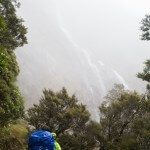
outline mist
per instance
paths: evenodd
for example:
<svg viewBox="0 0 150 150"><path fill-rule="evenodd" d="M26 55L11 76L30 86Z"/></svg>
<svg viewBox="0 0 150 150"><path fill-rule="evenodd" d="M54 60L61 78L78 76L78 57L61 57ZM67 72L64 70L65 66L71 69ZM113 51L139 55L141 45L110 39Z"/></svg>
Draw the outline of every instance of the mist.
<svg viewBox="0 0 150 150"><path fill-rule="evenodd" d="M150 44L140 40L140 23L145 14L150 13L150 2L147 0L69 0L24 0L26 1L20 0L21 4L21 7L18 11L19 16L23 18L28 29L28 44L22 48L19 48L16 53L20 68L20 74L18 80L18 84L21 89L26 101L26 108L30 107L33 103L37 103L41 96L43 88L49 88L56 91L64 87L68 89L70 94L75 94L81 102L87 105L94 118L98 119L98 107L103 100L103 98L112 87L114 83L123 84L126 89L134 90L134 89L140 92L144 90L145 84L141 80L136 77L137 72L141 71L143 66L142 64L150 55Z"/></svg>

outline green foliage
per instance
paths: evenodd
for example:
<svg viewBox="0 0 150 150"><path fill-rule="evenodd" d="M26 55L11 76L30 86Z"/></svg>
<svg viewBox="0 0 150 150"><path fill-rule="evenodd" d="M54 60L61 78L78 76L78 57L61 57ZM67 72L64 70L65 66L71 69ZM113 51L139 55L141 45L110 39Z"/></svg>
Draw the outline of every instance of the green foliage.
<svg viewBox="0 0 150 150"><path fill-rule="evenodd" d="M13 82L11 81L15 81L16 77L17 76L19 72L19 68L17 63L16 61L16 57L14 53L13 52L9 52L4 48L1 47L0 50L0 78L4 80L8 83Z"/></svg>
<svg viewBox="0 0 150 150"><path fill-rule="evenodd" d="M15 86L13 82L15 81L17 76L19 72L19 69L14 52L10 51L7 51L7 49L2 47L0 47L0 126L5 126L13 120L23 116L23 109L24 109L23 105L23 101L20 93L18 88Z"/></svg>
<svg viewBox="0 0 150 150"><path fill-rule="evenodd" d="M146 62L145 60L145 64L144 62L145 66L142 73L138 73L137 76L137 77L142 79L144 81L150 82L150 60L147 60Z"/></svg>
<svg viewBox="0 0 150 150"><path fill-rule="evenodd" d="M140 39L144 40L148 40L149 42L150 38L150 15L146 15L144 19L142 20L142 24L141 29L143 33L142 34L142 38ZM142 73L138 73L137 76L137 77L142 79L144 81L148 81L146 82L150 83L150 60L148 60L150 59L146 60L144 64L145 64L145 66ZM147 94L148 92L147 97L148 95L150 99L150 84L148 84L147 87Z"/></svg>
<svg viewBox="0 0 150 150"><path fill-rule="evenodd" d="M1 100L0 107L0 126L5 126L12 121L21 117L23 117L23 112L24 108L23 105L23 101L20 93L17 87L12 84L10 84L8 85L5 81L0 79L0 102Z"/></svg>
<svg viewBox="0 0 150 150"><path fill-rule="evenodd" d="M27 32L27 31L24 25L22 24L23 20L21 18L17 17L16 13L16 9L15 9L18 5L19 4L15 1L11 0L0 0L0 46L2 46L8 49L9 50L13 50L18 47L21 46L22 46L27 43L27 40L25 35Z"/></svg>
<svg viewBox="0 0 150 150"><path fill-rule="evenodd" d="M0 16L0 29L1 33L3 33L4 32L6 28L6 24L2 16ZM2 34L2 35L3 35L4 34Z"/></svg>
<svg viewBox="0 0 150 150"><path fill-rule="evenodd" d="M85 106L81 104L78 104L78 101L74 95L73 96L69 96L65 88L62 89L62 90L56 93L50 90L44 90L43 93L44 94L40 101L39 100L39 105L35 105L31 108L28 111L28 117L27 119L31 125L35 126L36 128L40 128L44 127L48 128L51 132L56 132L59 138L61 145L64 149L68 149L72 150L77 149L89 149L96 143L92 144L91 143L91 139L89 134L88 133L88 124L90 115Z"/></svg>
<svg viewBox="0 0 150 150"><path fill-rule="evenodd" d="M64 88L59 92L55 93L50 90L44 90L43 94L44 94L39 103L39 105L35 105L28 110L28 118L29 123L37 128L45 127L52 131L56 132L58 135L58 139L63 149L76 150L76 149L87 150L92 150L96 148L103 150L142 150L140 149L148 150L150 147L149 140L150 142L150 100L146 97L135 92L128 91L124 89L123 85L119 85L115 84L115 87L107 94L106 99L99 108L100 110L100 123L95 122L89 120L89 114L84 105L78 103L77 99L74 96L70 97L67 92Z"/></svg>
<svg viewBox="0 0 150 150"><path fill-rule="evenodd" d="M64 133L59 136L59 140L63 148L64 149L75 150L79 149L77 150L92 150L97 147L99 146L99 144L97 140L96 139L97 136L99 136L99 132L101 128L100 127L99 123L91 121L87 123L84 128L79 131L76 131L76 129L73 133L71 129L70 131Z"/></svg>
<svg viewBox="0 0 150 150"><path fill-rule="evenodd" d="M147 90L145 95L149 100L150 98L150 60L146 60L144 64L145 64L145 66L143 70L143 72L137 74L137 77L142 79L143 81L147 81L148 82L147 86Z"/></svg>
<svg viewBox="0 0 150 150"><path fill-rule="evenodd" d="M44 95L39 102L39 105L36 105L28 110L28 119L29 123L37 128L39 128L43 126L46 126L53 131L57 133L57 134L62 133L66 130L71 129L81 129L89 119L89 113L86 109L84 105L80 104L82 105L77 104L77 100L75 96L70 97L67 92L65 88L63 88L60 92L56 93L50 90L44 90L43 93Z"/></svg>
<svg viewBox="0 0 150 150"><path fill-rule="evenodd" d="M114 101L119 98L120 98L122 94L126 92L123 85L121 84L114 84L114 88L110 90L106 96L105 95L105 99L107 99L107 101Z"/></svg>
<svg viewBox="0 0 150 150"><path fill-rule="evenodd" d="M150 139L150 117L149 119L150 113L150 103L149 99L146 99L135 92L123 91L122 92L118 90L113 89L109 94L108 93L109 97L105 102L104 101L100 107L100 120L101 130L99 133L99 138L96 139L100 142L100 145L101 149L109 149L116 150L120 149L129 150L138 150L142 149L143 146L145 150L149 150L150 146L148 142ZM116 91L118 93L112 93L112 91ZM114 96L114 95L116 95L116 100Z"/></svg>
<svg viewBox="0 0 150 150"><path fill-rule="evenodd" d="M0 0L0 127L2 127L7 126L10 122L23 116L23 109L24 109L23 105L23 101L20 93L18 88L15 86L15 82L18 74L19 72L19 68L17 63L15 54L13 50L18 47L23 45L28 42L27 41L25 36L26 32L26 28L22 25L22 19L18 18L16 14L16 8L19 4L14 0Z"/></svg>
<svg viewBox="0 0 150 150"><path fill-rule="evenodd" d="M64 134L59 137L60 141L61 144L63 149L66 150L64 149L73 150L93 150L93 149L95 146L95 140L89 136L88 131L82 131L79 133L77 132L76 134L76 132L72 134L67 134L69 133Z"/></svg>
<svg viewBox="0 0 150 150"><path fill-rule="evenodd" d="M146 41L150 40L150 15L146 15L144 19L142 19L142 24L141 29L142 33L141 38L143 40L148 40Z"/></svg>

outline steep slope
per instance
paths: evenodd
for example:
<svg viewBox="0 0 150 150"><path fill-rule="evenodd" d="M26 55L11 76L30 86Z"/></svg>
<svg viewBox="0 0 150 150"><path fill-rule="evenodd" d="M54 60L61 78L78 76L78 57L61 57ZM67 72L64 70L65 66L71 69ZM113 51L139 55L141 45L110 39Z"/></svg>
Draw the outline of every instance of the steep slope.
<svg viewBox="0 0 150 150"><path fill-rule="evenodd" d="M25 18L26 23L29 28L29 35L28 33L29 44L23 48L23 50L18 50L17 55L21 70L20 76L18 79L19 84L26 99L26 106L29 107L34 103L37 103L41 96L43 88L50 88L56 90L60 89L64 86L68 89L71 94L75 94L83 103L87 105L93 116L98 120L98 110L97 108L102 101L104 97L108 90L112 87L114 83L119 83L124 84L125 88L129 88L127 84L121 75L110 65L105 65L99 58L100 54L97 54L91 50L84 48L75 42L74 38L64 22L61 12L55 1L51 0L50 1L46 0L42 3L39 1L33 2L29 0L25 1L27 2L22 2L22 7L19 13L24 15L23 18ZM34 3L34 7L28 7L33 5ZM103 43L99 43L100 45Z"/></svg>

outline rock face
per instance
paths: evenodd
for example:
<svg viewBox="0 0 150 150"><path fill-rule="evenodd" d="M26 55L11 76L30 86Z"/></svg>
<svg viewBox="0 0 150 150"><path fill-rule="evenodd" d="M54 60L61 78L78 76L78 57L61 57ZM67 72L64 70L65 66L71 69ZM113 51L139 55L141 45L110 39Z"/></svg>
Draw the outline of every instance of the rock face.
<svg viewBox="0 0 150 150"><path fill-rule="evenodd" d="M24 18L29 29L27 30L29 31L28 38L29 44L22 49L17 51L17 56L20 66L20 75L18 79L18 83L26 100L26 106L29 107L34 103L37 103L42 94L42 90L45 88L49 88L55 90L60 90L63 86L67 88L71 94L75 94L79 99L82 103L86 104L95 119L98 119L98 111L97 107L99 106L107 92L107 91L111 89L114 83L119 83L123 84L126 88L133 87L134 81L128 86L124 79L116 70L117 67L112 67L112 65L104 64L101 60L101 58L107 58L106 53L100 49L100 53L98 55L93 51L89 48L83 48L74 39L72 35L68 30L63 20L60 10L58 10L57 4L50 0L45 0L41 5L41 1L34 1L34 5L32 1L27 0L24 2L22 2L22 7L19 12ZM119 65L120 61L125 59L123 55L121 59L117 57L118 61L117 65ZM126 73L128 69L132 71L131 66L124 71ZM110 54L108 50L108 57L110 57ZM102 44L101 41L97 47ZM127 74L123 77L128 77ZM30 6L35 6L36 7L28 7ZM126 57L126 61L123 63L126 63L127 59ZM132 74L133 76L136 74Z"/></svg>
<svg viewBox="0 0 150 150"><path fill-rule="evenodd" d="M94 116L97 114L97 108L100 104L102 102L103 98L108 90L112 87L114 83L122 83L127 88L126 84L122 77L115 71L106 66L100 61L92 60L91 56L86 50L76 47L72 46L72 44L65 36L65 34L63 38L63 33L60 29L60 33L57 34L58 37L62 36L63 42L62 44L56 37L56 43L52 42L51 46L54 48L43 48L46 46L35 48L33 52L33 47L31 48L28 46L26 47L27 51L22 52L18 52L18 59L20 63L21 68L21 72L18 80L21 88L27 100L27 107L31 106L33 103L38 102L44 88L50 88L56 90L58 90L64 86L69 90L71 94L75 94L79 99L81 99L84 104L86 104ZM30 48L32 51L29 51Z"/></svg>

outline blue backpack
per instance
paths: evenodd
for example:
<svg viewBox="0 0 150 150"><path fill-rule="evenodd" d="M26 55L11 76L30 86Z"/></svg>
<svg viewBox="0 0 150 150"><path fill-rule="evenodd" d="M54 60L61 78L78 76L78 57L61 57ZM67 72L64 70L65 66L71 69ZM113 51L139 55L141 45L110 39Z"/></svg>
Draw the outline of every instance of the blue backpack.
<svg viewBox="0 0 150 150"><path fill-rule="evenodd" d="M55 142L53 137L51 133L47 131L41 130L36 130L38 131L34 131L33 134L32 132L29 138L28 145L29 150L54 150L54 144Z"/></svg>

